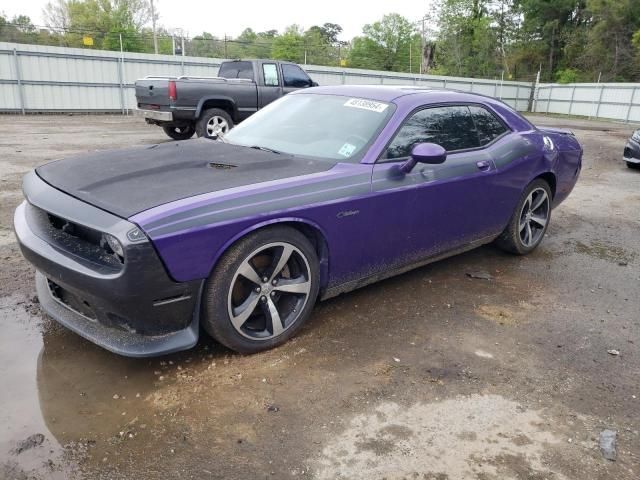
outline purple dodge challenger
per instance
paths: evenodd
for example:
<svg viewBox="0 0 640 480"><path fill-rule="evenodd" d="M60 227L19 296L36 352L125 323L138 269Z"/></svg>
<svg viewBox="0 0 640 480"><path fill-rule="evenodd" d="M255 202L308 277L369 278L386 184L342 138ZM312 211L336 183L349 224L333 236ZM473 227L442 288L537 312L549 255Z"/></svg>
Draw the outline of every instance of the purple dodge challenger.
<svg viewBox="0 0 640 480"><path fill-rule="evenodd" d="M36 289L44 311L71 330L115 353L139 357L163 354L194 347L201 326L219 342L238 352L251 353L274 347L294 335L309 316L316 302L424 264L492 242L513 254L528 254L541 243L550 220L551 210L569 196L581 169L582 148L570 131L537 128L501 101L469 93L409 87L338 86L315 88L289 94L255 114L219 140L201 139L95 153L45 164L26 175L22 186L26 200L15 210L15 230L24 256L36 267Z"/></svg>

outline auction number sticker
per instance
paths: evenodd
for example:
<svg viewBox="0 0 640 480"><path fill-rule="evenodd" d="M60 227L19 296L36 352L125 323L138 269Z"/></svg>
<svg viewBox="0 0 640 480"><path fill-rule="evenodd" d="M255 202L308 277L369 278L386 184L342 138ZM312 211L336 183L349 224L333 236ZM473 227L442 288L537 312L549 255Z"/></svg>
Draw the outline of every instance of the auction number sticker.
<svg viewBox="0 0 640 480"><path fill-rule="evenodd" d="M382 113L388 106L388 104L364 99L356 98L352 98L345 102L344 106L363 109L377 112Z"/></svg>

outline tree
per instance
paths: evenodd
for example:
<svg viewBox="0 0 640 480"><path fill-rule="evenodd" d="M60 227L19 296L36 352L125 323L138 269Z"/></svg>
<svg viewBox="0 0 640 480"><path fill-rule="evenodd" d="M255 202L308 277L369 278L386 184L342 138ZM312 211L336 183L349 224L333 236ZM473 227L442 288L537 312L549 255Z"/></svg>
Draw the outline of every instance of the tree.
<svg viewBox="0 0 640 480"><path fill-rule="evenodd" d="M499 49L499 38L491 12L489 0L443 0L438 21L440 29L436 51L436 63L439 73L461 76L495 77L501 70L502 55Z"/></svg>
<svg viewBox="0 0 640 480"><path fill-rule="evenodd" d="M272 58L290 61L300 63L304 63L304 43L303 30L297 25L292 25L286 28L283 34L275 37L273 41L271 53Z"/></svg>
<svg viewBox="0 0 640 480"><path fill-rule="evenodd" d="M636 51L633 44L634 35L640 28L640 0L588 0L586 10L590 18L591 27L585 35L587 48L583 48L581 54L576 59L575 66L585 71L593 72L594 76L601 72L603 81L623 81L638 77L638 64L636 60Z"/></svg>
<svg viewBox="0 0 640 480"><path fill-rule="evenodd" d="M51 29L64 32L66 43L71 46L82 46L84 36L93 36L95 47L111 50L120 50L120 36L122 36L123 48L127 51L144 51L144 28L151 18L150 4L145 0L57 0L47 4L44 10L46 22Z"/></svg>
<svg viewBox="0 0 640 480"><path fill-rule="evenodd" d="M384 16L380 21L365 25L363 29L363 36L353 39L349 56L349 66L363 68L378 69L390 71L409 71L409 59L413 56L411 52L414 48L415 38L417 33L415 28L406 18L394 13ZM420 48L416 52L416 58L419 58Z"/></svg>

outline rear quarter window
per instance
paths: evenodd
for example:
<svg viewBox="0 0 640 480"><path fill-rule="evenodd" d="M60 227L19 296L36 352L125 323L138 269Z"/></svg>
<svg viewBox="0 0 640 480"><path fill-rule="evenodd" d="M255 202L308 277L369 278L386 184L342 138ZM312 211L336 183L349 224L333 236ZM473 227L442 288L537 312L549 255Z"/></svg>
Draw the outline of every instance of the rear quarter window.
<svg viewBox="0 0 640 480"><path fill-rule="evenodd" d="M478 134L480 145L483 146L488 144L509 131L503 122L497 118L494 114L483 107L472 105L470 105L469 108Z"/></svg>
<svg viewBox="0 0 640 480"><path fill-rule="evenodd" d="M218 75L219 77L228 78L233 78L254 79L253 66L251 62L243 61L238 61L234 62L226 62L222 64L219 70Z"/></svg>

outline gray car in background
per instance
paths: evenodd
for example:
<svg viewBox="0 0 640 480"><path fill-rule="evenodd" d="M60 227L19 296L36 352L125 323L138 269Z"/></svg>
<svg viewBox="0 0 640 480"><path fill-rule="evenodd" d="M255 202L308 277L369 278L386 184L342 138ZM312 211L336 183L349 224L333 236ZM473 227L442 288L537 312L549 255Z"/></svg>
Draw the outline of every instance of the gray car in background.
<svg viewBox="0 0 640 480"><path fill-rule="evenodd" d="M634 131L633 135L629 139L626 144L624 150L623 155L623 159L626 163L629 168L640 168L640 129Z"/></svg>
<svg viewBox="0 0 640 480"><path fill-rule="evenodd" d="M178 140L188 139L195 133L200 137L217 137L224 134L232 127L271 102L296 89L317 86L302 68L294 63L270 60L236 60L222 62L217 77L177 76L149 76L136 82L137 114L145 118L148 123L158 125L172 138Z"/></svg>

